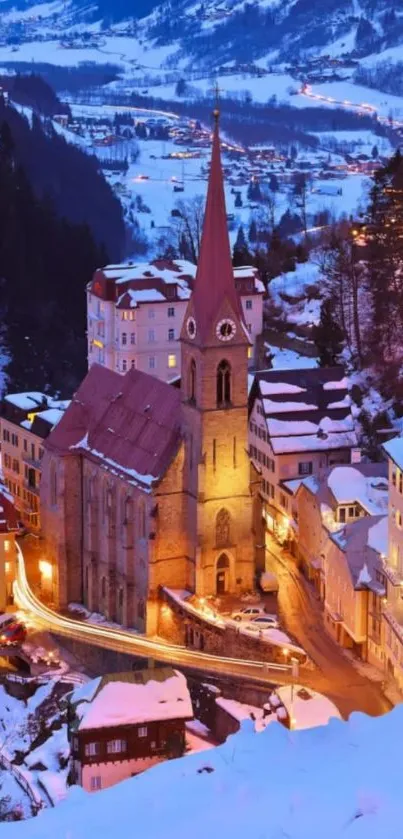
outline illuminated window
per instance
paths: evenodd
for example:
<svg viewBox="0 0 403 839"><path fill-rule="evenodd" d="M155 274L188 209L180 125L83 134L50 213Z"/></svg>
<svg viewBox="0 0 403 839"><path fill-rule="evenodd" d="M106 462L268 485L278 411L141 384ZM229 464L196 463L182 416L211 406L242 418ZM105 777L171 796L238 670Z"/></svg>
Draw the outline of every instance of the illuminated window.
<svg viewBox="0 0 403 839"><path fill-rule="evenodd" d="M168 357L168 367L171 368L175 368L177 364L176 354L169 354Z"/></svg>
<svg viewBox="0 0 403 839"><path fill-rule="evenodd" d="M11 544L9 540L5 540L4 543L4 547L6 552L8 552L10 549L10 544Z"/></svg>
<svg viewBox="0 0 403 839"><path fill-rule="evenodd" d="M251 347L248 347L248 359L252 358L253 356L253 347L249 346Z"/></svg>

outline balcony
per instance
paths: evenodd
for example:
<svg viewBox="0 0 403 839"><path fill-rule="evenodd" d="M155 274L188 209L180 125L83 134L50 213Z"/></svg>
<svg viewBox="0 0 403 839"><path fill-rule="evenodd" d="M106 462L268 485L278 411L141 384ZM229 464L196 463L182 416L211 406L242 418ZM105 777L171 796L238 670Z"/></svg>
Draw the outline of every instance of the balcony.
<svg viewBox="0 0 403 839"><path fill-rule="evenodd" d="M33 458L30 456L28 452L23 452L22 455L22 459L24 463L25 464L30 467L39 470L41 470L41 460L38 458Z"/></svg>

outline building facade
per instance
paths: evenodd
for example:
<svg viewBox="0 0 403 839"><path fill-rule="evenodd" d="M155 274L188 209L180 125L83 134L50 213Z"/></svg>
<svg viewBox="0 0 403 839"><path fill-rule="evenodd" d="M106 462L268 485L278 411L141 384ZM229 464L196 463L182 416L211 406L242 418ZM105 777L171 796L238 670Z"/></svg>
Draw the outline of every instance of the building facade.
<svg viewBox="0 0 403 839"><path fill-rule="evenodd" d="M44 441L63 414L69 402L57 400L39 392L27 392L5 395L0 406L0 425L2 460L2 467L5 485L12 496L19 519L29 530L38 533L40 529L39 502L39 490Z"/></svg>
<svg viewBox="0 0 403 839"><path fill-rule="evenodd" d="M181 374L181 364L180 337L184 318L196 275L196 266L183 260L171 261L159 259L149 264L108 265L96 271L92 281L87 287L87 321L88 365L97 362L111 370L123 373L130 369L137 369L168 382ZM263 330L263 299L264 287L255 268L251 267L234 268L235 285L241 297L244 317L252 342L249 348L249 365L253 365L256 340Z"/></svg>
<svg viewBox="0 0 403 839"><path fill-rule="evenodd" d="M159 587L187 590L204 596L248 591L254 588L255 546L253 499L247 444L248 403L247 398L248 351L251 343L233 275L227 227L218 130L216 126L199 264L193 290L182 325L181 340L182 369L181 390L135 368L123 375L94 363L60 423L46 441L41 486L41 514L47 557L52 567L52 600L61 605L77 600L108 617L151 634L158 631Z"/></svg>
<svg viewBox="0 0 403 839"><path fill-rule="evenodd" d="M268 531L275 534L280 541L293 540L293 532L290 526L296 508L283 486L283 482L315 475L335 464L349 464L357 445L357 441L348 392L348 385L342 367L309 369L260 371L256 373L249 397L249 451L251 459L257 464L262 476L261 492L264 503L264 514Z"/></svg>
<svg viewBox="0 0 403 839"><path fill-rule="evenodd" d="M72 769L74 780L90 793L106 788L133 776L164 760L181 756L185 750L185 723L193 718L193 709L185 677L177 671L165 667L100 677L73 691L70 697L68 713L70 738L72 750Z"/></svg>
<svg viewBox="0 0 403 839"><path fill-rule="evenodd" d="M13 602L13 583L16 573L16 545L15 538L18 531L17 516L12 495L4 485L0 482L0 612L4 612L8 605Z"/></svg>

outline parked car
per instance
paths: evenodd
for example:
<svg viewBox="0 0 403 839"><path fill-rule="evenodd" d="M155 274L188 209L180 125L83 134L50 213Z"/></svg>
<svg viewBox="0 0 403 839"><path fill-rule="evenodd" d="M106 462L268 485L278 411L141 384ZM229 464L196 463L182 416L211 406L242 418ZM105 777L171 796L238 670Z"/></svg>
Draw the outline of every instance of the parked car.
<svg viewBox="0 0 403 839"><path fill-rule="evenodd" d="M261 616L261 615L252 619L253 624L258 625L261 629L270 628L278 628L279 624L278 620L276 616L267 614L268 615Z"/></svg>
<svg viewBox="0 0 403 839"><path fill-rule="evenodd" d="M241 621L250 621L256 618L265 614L265 610L263 606L253 606L245 607L233 612L231 616L232 620L240 622Z"/></svg>
<svg viewBox="0 0 403 839"><path fill-rule="evenodd" d="M26 628L20 621L15 621L1 628L0 645L11 646L21 644L26 640Z"/></svg>
<svg viewBox="0 0 403 839"><path fill-rule="evenodd" d="M266 571L261 573L260 580L260 586L263 592L277 594L279 587L278 580L275 574L269 571Z"/></svg>

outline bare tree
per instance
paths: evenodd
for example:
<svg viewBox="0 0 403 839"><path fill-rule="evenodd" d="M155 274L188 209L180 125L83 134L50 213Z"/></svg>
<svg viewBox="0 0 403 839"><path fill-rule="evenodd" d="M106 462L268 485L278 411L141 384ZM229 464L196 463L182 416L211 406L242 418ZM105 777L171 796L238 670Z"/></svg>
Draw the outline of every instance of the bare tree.
<svg viewBox="0 0 403 839"><path fill-rule="evenodd" d="M205 205L204 196L197 195L192 198L184 200L180 199L176 204L173 213L172 222L174 246L183 258L187 258L191 261L197 264L199 256Z"/></svg>

